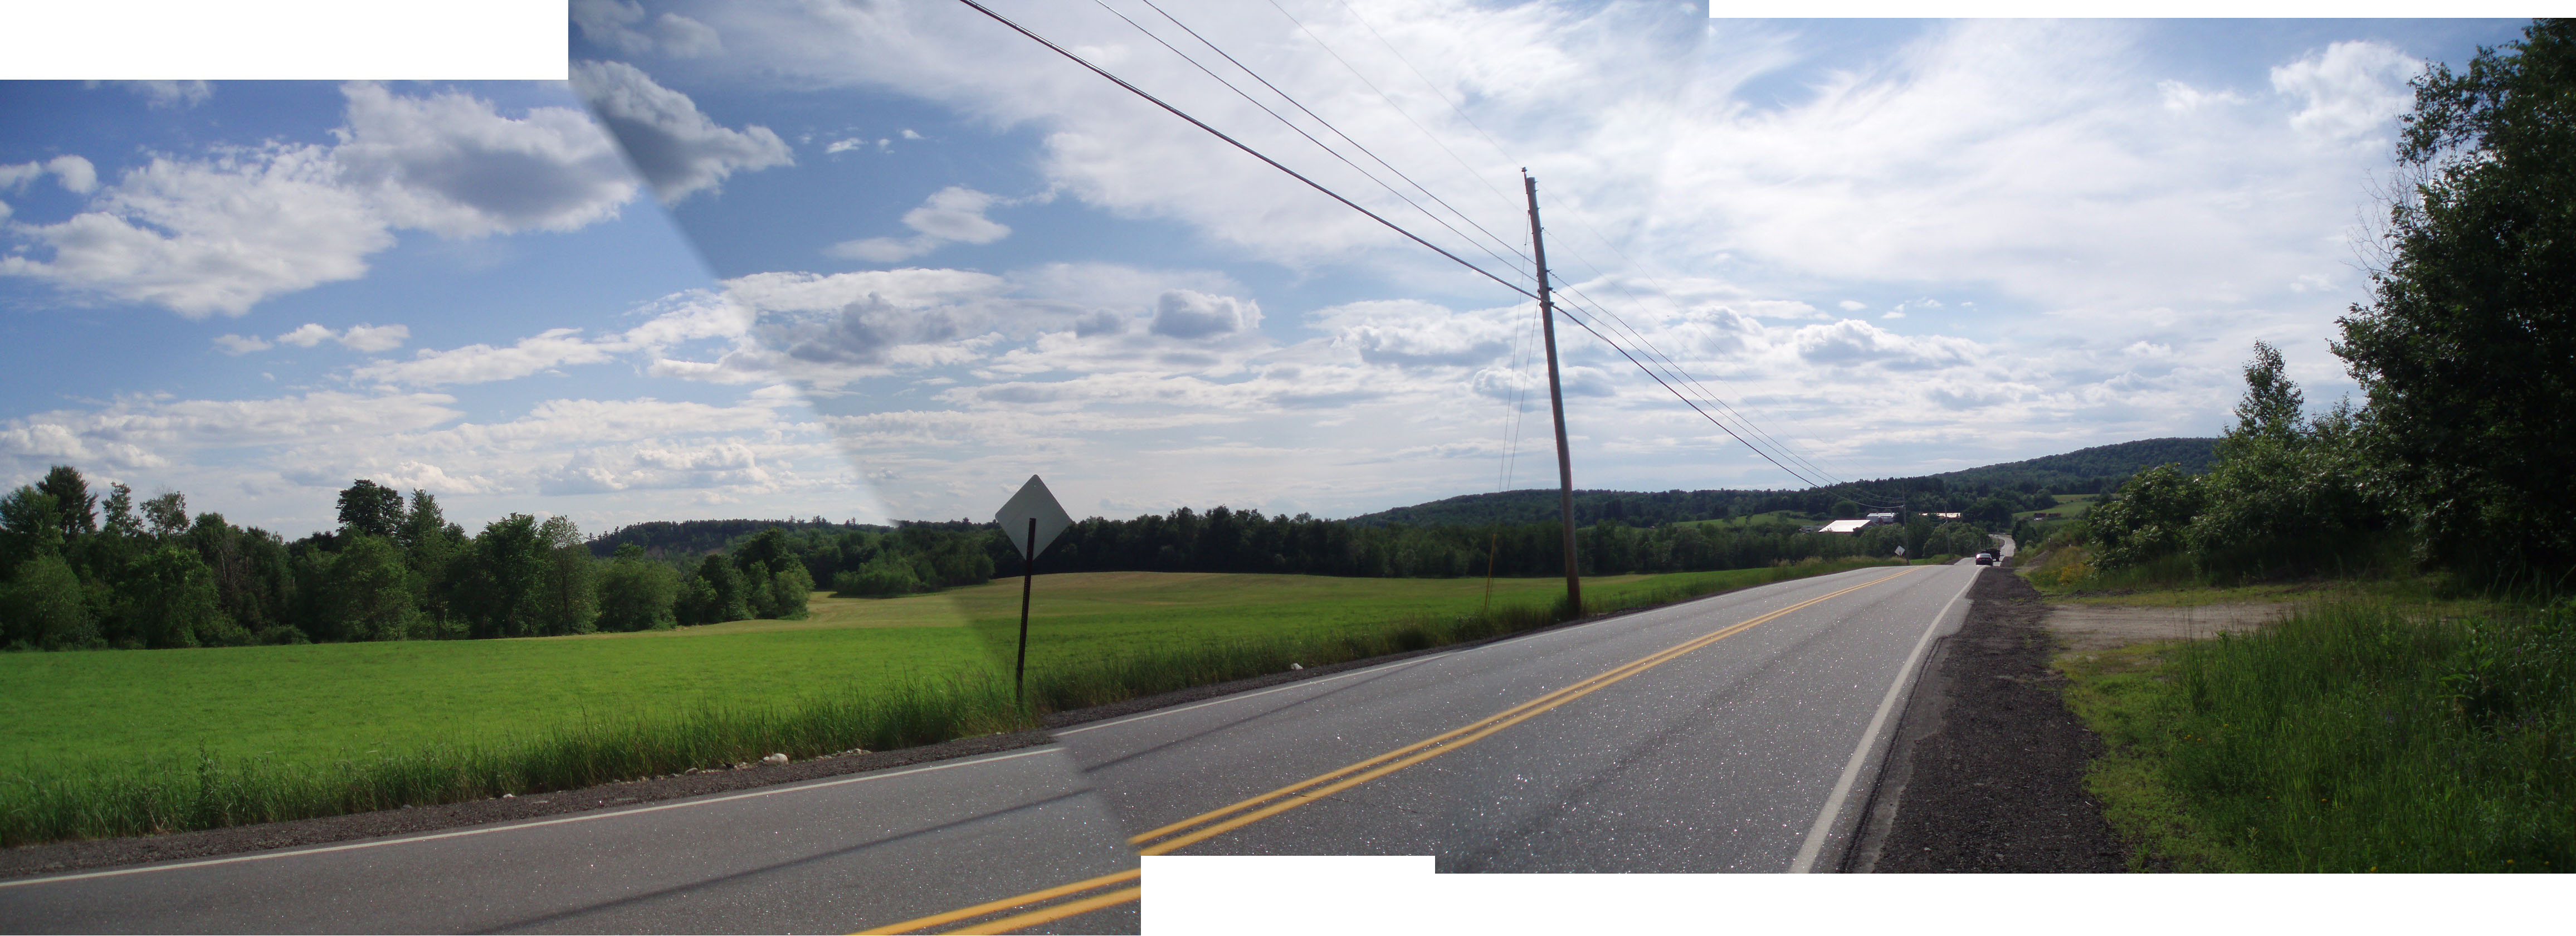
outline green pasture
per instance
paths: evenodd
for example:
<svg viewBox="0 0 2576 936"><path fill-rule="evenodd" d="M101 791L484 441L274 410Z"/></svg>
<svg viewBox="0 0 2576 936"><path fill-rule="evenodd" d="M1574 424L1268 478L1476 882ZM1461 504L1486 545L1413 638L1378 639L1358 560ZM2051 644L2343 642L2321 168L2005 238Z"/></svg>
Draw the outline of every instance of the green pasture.
<svg viewBox="0 0 2576 936"><path fill-rule="evenodd" d="M1674 526L1690 525L1712 530L1732 530L1756 526L1787 525L1811 525L1818 522L1802 512L1787 510L1781 510L1743 516L1694 521L1681 521Z"/></svg>
<svg viewBox="0 0 2576 936"><path fill-rule="evenodd" d="M2089 494L2069 495L2054 495L2057 502L2056 506L2045 511L2020 511L2013 515L2016 520L2029 519L2039 512L2055 512L2068 519L2081 517L2101 499L2100 495Z"/></svg>
<svg viewBox="0 0 2576 936"><path fill-rule="evenodd" d="M0 654L1 773L18 764L211 753L309 763L445 743L526 736L583 720L617 721L670 716L711 706L788 705L890 677L935 676L1008 664L1017 628L1021 582L1009 580L942 593L881 600L815 596L804 621L746 621L666 631L535 639L426 641L191 649ZM1033 668L1111 656L1175 641L1202 643L1251 638L1335 636L1418 616L1474 612L1483 600L1485 581L1188 573L1078 573L1038 577L1033 629ZM1551 602L1562 586L1559 579L1500 579L1493 584L1496 605ZM1586 580L1604 596L1648 577L1624 576Z"/></svg>

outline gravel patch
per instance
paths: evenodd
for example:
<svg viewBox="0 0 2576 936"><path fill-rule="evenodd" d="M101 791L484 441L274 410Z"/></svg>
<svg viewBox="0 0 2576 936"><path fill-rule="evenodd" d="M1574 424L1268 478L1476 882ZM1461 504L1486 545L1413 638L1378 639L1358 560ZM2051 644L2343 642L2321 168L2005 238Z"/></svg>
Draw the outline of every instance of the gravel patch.
<svg viewBox="0 0 2576 936"><path fill-rule="evenodd" d="M2101 817L2101 805L2082 788L2086 767L2101 751L2101 742L2066 709L2057 690L2064 680L2047 666L2056 649L2038 591L2008 571L1982 571L1970 591L1971 607L1960 631L1942 640L1917 683L1844 870L1862 872L2117 872L2126 869L2127 847Z"/></svg>

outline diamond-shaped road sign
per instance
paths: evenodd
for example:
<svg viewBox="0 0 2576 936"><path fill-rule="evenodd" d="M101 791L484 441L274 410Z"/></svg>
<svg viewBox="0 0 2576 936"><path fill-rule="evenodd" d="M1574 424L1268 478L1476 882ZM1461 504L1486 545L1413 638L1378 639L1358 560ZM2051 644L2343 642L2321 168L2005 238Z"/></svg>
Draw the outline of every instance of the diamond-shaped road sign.
<svg viewBox="0 0 2576 936"><path fill-rule="evenodd" d="M1015 547L1024 555L1032 555L1043 550L1072 524L1072 520L1037 475L1032 475L1025 485L1003 505L995 518ZM1036 520L1034 545L1030 540L1030 522Z"/></svg>

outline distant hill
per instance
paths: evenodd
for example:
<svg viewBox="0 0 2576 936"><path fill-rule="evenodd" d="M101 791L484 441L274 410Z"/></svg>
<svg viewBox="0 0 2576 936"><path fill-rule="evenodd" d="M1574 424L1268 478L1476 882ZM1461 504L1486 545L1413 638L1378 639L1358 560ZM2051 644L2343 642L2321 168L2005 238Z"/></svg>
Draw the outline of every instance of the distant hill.
<svg viewBox="0 0 2576 936"><path fill-rule="evenodd" d="M1805 490L1716 490L1644 492L1597 489L1574 492L1576 523L1586 526L1608 518L1638 527L1785 511L1821 517L1843 499L1868 504L1904 502L1919 510L1959 510L1989 495L2026 496L2044 490L2060 494L2105 493L2141 469L2176 462L2188 473L2206 473L2214 458L2215 438L2163 438L2092 447L2068 453L1925 476L1874 480ZM774 526L798 531L883 530L890 528L816 519L653 521L620 528L588 541L594 555L606 558L628 542L644 547L653 557L678 559L717 551ZM1559 508L1555 489L1531 489L1459 496L1352 517L1345 522L1358 526L1401 524L1417 526L1515 524L1556 520Z"/></svg>
<svg viewBox="0 0 2576 936"><path fill-rule="evenodd" d="M2140 469L2177 462L2190 474L2208 471L2217 439L2165 438L2099 446L2057 455L1924 476L1882 479L1798 491L1725 489L1653 492L1578 490L1574 495L1576 522L1585 526L1607 518L1638 526L1749 515L1784 510L1820 515L1845 498L1866 504L1905 502L1926 510L1955 510L1994 493L2025 495L2042 490L2063 494L2108 492ZM1454 497L1347 518L1352 525L1469 525L1547 521L1558 516L1557 493L1551 489L1530 489Z"/></svg>
<svg viewBox="0 0 2576 936"><path fill-rule="evenodd" d="M2146 468L2177 462L2187 474L2207 473L2215 459L2216 438L2160 438L2093 447L2057 455L1961 470L1933 476L1958 482L1981 483L1996 486L2015 486L2027 482L2063 493L2096 493L2100 491L2074 489L2111 486Z"/></svg>

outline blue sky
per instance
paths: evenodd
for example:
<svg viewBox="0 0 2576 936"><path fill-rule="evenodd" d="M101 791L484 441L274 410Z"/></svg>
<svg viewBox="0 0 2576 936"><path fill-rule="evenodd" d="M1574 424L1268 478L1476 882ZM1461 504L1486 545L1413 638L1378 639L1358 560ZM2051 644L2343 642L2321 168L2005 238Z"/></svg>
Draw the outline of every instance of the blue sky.
<svg viewBox="0 0 2576 936"><path fill-rule="evenodd" d="M1 310L0 469L19 484L58 461L292 534L330 525L330 493L357 476L435 491L470 526L511 511L569 514L593 531L636 520L726 516L980 517L1035 471L1081 516L1224 504L1332 516L1552 479L1528 301L1416 247L954 3L576 3L567 83L0 83ZM1720 21L1670 4L1322 3L1161 5L1494 234L1505 256L1522 249L1517 168L1539 177L1554 272L1783 443L1839 478L1916 474L2153 436L2215 433L2252 340L2275 341L2320 403L2349 389L2324 340L2366 286L2358 258L2412 70L2515 37L2515 21ZM1585 335L1562 332L1581 487L1798 486ZM1098 6L1001 1L996 8L1438 243L1504 269ZM1110 4L1241 81L1140 1Z"/></svg>

